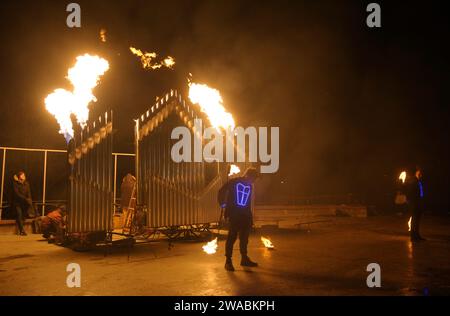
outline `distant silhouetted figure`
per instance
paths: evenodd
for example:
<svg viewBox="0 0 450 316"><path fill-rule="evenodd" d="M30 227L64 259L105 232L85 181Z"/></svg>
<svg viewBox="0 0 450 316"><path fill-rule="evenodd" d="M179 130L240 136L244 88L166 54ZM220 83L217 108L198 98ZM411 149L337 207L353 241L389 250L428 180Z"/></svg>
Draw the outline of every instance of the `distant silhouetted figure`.
<svg viewBox="0 0 450 316"><path fill-rule="evenodd" d="M420 234L420 224L423 214L425 207L425 194L426 194L422 176L422 171L420 168L416 168L415 175L411 180L410 185L408 197L408 202L412 215L410 237L413 242L425 240Z"/></svg>
<svg viewBox="0 0 450 316"><path fill-rule="evenodd" d="M35 216L34 208L33 207L30 186L23 171L21 171L14 175L13 188L13 197L12 201L13 207L16 213L16 221L18 228L18 234L23 236L27 234L24 229L24 220L27 215L31 217Z"/></svg>
<svg viewBox="0 0 450 316"><path fill-rule="evenodd" d="M234 178L225 183L219 191L218 198L221 207L225 208L225 219L229 221L229 230L226 245L225 254L226 258L225 269L229 271L234 271L232 259L233 246L239 234L239 241L240 239L241 266L257 267L257 263L251 261L247 254L248 239L253 222L251 207L253 184L257 177L257 171L253 168L248 168L243 177Z"/></svg>

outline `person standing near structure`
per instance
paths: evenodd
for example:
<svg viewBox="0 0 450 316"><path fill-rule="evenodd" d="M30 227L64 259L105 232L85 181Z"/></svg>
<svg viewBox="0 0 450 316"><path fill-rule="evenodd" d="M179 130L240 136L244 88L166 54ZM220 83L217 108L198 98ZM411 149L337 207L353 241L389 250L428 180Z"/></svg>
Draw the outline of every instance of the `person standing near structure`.
<svg viewBox="0 0 450 316"><path fill-rule="evenodd" d="M420 224L423 214L425 207L425 189L424 187L422 170L418 166L415 171L415 176L411 179L408 197L408 203L412 214L411 225L410 237L413 242L426 240L420 234Z"/></svg>
<svg viewBox="0 0 450 316"><path fill-rule="evenodd" d="M16 213L16 221L18 228L18 234L23 236L27 235L24 229L24 220L26 216L34 217L34 210L32 202L31 192L29 183L26 179L25 171L19 171L13 178L13 197L12 201L13 207Z"/></svg>
<svg viewBox="0 0 450 316"><path fill-rule="evenodd" d="M229 230L226 245L225 254L226 258L225 269L231 272L235 270L232 263L232 254L234 244L239 234L241 259L241 266L256 267L257 263L250 260L247 254L247 248L250 231L253 224L253 218L251 208L251 203L253 192L253 184L258 174L255 168L248 168L243 177L233 178L223 185L219 191L218 196L219 203L225 210L224 218L229 221Z"/></svg>

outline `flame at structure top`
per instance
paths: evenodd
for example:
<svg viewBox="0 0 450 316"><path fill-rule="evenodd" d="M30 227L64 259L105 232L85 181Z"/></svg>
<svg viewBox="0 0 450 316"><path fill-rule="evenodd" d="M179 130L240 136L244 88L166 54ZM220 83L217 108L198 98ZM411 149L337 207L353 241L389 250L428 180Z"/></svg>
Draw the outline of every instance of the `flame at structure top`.
<svg viewBox="0 0 450 316"><path fill-rule="evenodd" d="M135 55L139 57L140 57L142 65L144 69L158 69L164 66L165 67L172 69L175 64L175 60L171 56L167 56L166 58L159 62L155 62L154 59L156 59L157 55L155 52L150 52L152 53L147 52L143 53L140 49L137 49L133 47L130 47L130 51Z"/></svg>
<svg viewBox="0 0 450 316"><path fill-rule="evenodd" d="M399 176L399 180L400 180L403 182L401 183L405 183L406 179L406 171L402 171Z"/></svg>
<svg viewBox="0 0 450 316"><path fill-rule="evenodd" d="M410 217L408 223L408 230L410 233L411 229L412 217Z"/></svg>
<svg viewBox="0 0 450 316"><path fill-rule="evenodd" d="M96 87L100 78L109 68L109 63L104 59L97 56L93 56L86 54L76 58L76 62L74 66L68 70L68 78L74 88L71 92L63 89L57 89L46 97L45 102L46 108L56 119L60 126L60 133L63 134L68 144L74 133L72 123L70 116L74 114L79 125L84 128L89 117L89 110L88 106L90 102L97 100L91 91Z"/></svg>
<svg viewBox="0 0 450 316"><path fill-rule="evenodd" d="M192 103L200 106L202 112L206 113L211 124L215 129L222 128L226 129L229 128L233 129L235 127L235 123L233 117L231 113L227 112L223 104L223 100L218 90L211 88L205 84L193 83L189 82L189 98Z"/></svg>

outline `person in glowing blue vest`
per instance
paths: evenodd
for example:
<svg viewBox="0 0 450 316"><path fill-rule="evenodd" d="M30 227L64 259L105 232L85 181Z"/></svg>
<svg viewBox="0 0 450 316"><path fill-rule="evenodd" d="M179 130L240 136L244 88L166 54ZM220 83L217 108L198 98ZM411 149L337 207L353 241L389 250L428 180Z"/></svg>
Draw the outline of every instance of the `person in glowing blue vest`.
<svg viewBox="0 0 450 316"><path fill-rule="evenodd" d="M423 214L425 207L425 200L426 190L424 186L422 171L418 166L415 172L415 176L411 179L410 184L410 188L408 194L408 204L412 214L411 226L410 237L411 241L415 242L420 241L426 240L421 236L420 231L420 224Z"/></svg>
<svg viewBox="0 0 450 316"><path fill-rule="evenodd" d="M253 218L251 208L252 193L253 188L252 184L256 180L258 173L255 168L248 168L245 172L244 176L231 179L220 188L218 195L218 199L221 207L225 209L224 217L229 223L229 230L226 245L225 254L226 258L225 269L231 272L235 270L232 263L232 258L233 246L238 236L240 241L241 266L256 267L257 263L250 260L247 254L247 248L249 235L253 224Z"/></svg>

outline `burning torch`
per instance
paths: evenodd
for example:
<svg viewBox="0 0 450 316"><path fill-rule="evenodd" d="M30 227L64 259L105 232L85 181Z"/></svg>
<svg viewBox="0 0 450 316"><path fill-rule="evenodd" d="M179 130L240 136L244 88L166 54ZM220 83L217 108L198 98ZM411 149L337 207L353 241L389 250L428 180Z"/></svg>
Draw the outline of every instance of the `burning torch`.
<svg viewBox="0 0 450 316"><path fill-rule="evenodd" d="M399 177L399 178L402 182L404 186L405 183L407 174L406 175L406 171L402 171ZM411 231L412 215L409 219L408 224L408 230L409 232Z"/></svg>

